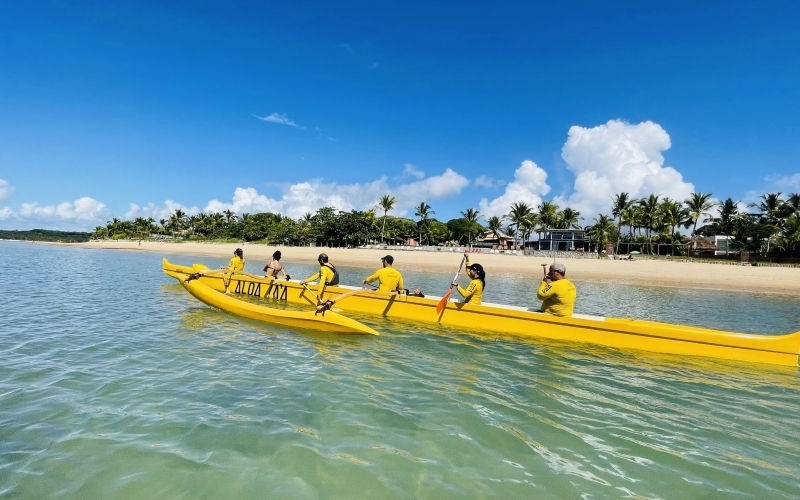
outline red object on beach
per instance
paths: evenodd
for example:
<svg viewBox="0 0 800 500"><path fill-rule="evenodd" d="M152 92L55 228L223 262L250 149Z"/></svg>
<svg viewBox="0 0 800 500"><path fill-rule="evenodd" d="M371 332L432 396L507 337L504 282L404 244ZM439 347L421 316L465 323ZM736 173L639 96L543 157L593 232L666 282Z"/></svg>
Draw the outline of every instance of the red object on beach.
<svg viewBox="0 0 800 500"><path fill-rule="evenodd" d="M436 310L437 314L441 314L441 313L450 297L452 293L453 286L451 281L451 285L446 293L436 306ZM467 257L463 257L460 265L453 279L454 282L457 278L460 272Z"/></svg>

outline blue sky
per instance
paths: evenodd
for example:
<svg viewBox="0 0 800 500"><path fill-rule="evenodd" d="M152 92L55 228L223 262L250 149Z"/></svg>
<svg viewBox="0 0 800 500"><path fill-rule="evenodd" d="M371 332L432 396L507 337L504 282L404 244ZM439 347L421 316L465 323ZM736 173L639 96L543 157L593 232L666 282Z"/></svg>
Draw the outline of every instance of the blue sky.
<svg viewBox="0 0 800 500"><path fill-rule="evenodd" d="M294 217L323 205L362 209L373 205L381 193L398 197L397 215L413 214L412 206L426 200L444 221L473 206L487 215L503 214L512 201L553 200L579 209L587 222L606 209L611 194L624 190L640 196L654 192L679 199L692 190L748 201L767 191L800 192L800 2L546 2L356 2L209 2L7 3L0 10L0 228L56 228L89 230L113 217L164 216L178 206L190 212L231 208L239 212L278 211Z"/></svg>

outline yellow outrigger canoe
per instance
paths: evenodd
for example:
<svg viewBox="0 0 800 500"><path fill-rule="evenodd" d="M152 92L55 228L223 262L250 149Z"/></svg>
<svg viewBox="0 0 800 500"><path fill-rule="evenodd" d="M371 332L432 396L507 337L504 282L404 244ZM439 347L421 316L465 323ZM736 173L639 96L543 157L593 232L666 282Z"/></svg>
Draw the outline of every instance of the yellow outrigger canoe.
<svg viewBox="0 0 800 500"><path fill-rule="evenodd" d="M476 305L451 300L439 315L435 310L440 297L419 297L388 294L364 290L337 303L336 309L431 324L436 324L462 329L589 343L624 349L634 349L662 353L697 356L791 366L797 366L800 353L800 331L782 335L762 335L739 333L625 318L612 318L576 314L571 317L561 318L520 307L485 303ZM297 281L281 280L233 274L227 290L232 293L317 306L316 297ZM198 263L192 267L173 264L164 259L163 264L164 273L183 282L186 276L206 268ZM212 274L195 280L215 290L224 292L225 288L221 274ZM332 299L358 289L342 285L326 287L324 299Z"/></svg>
<svg viewBox="0 0 800 500"><path fill-rule="evenodd" d="M229 313L244 317L292 327L332 332L337 333L378 335L377 331L358 322L329 310L324 314L317 314L313 311L292 311L280 310L242 301L224 293L213 289L199 280L189 280L181 279L180 282L188 292L203 303Z"/></svg>

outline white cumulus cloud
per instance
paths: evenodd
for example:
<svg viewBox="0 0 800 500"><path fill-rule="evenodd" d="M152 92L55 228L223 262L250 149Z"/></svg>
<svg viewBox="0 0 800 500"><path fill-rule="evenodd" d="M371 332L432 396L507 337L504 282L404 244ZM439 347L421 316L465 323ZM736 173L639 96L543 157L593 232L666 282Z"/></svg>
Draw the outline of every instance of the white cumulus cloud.
<svg viewBox="0 0 800 500"><path fill-rule="evenodd" d="M0 201L5 200L11 197L15 193L15 188L4 179L0 179Z"/></svg>
<svg viewBox="0 0 800 500"><path fill-rule="evenodd" d="M671 147L669 135L659 124L649 121L634 125L618 120L611 120L605 124L590 128L575 126L570 128L567 141L562 149L562 157L576 177L573 192L568 198L558 197L554 200L562 206L567 205L578 210L589 220L598 213L610 213L611 199L614 194L625 192L636 198L645 197L652 193L673 199L682 200L694 191L694 185L685 181L677 170L664 164L663 152Z"/></svg>
<svg viewBox="0 0 800 500"><path fill-rule="evenodd" d="M458 196L465 187L469 185L470 181L465 177L457 173L448 167L442 175L429 177L424 179L407 184L400 185L393 190L393 194L397 199L398 206L408 208L412 207L423 201L427 201L447 198Z"/></svg>
<svg viewBox="0 0 800 500"><path fill-rule="evenodd" d="M542 197L550 191L550 186L546 184L547 173L531 160L524 160L514 173L514 180L506 185L505 193L489 202L487 198L482 198L479 203L480 212L486 217L505 215L509 212L511 205L517 202L524 202L534 207L542 202Z"/></svg>
<svg viewBox="0 0 800 500"><path fill-rule="evenodd" d="M278 213L294 218L300 218L306 213L315 213L318 208L329 206L343 211L356 210L369 210L376 206L381 196L386 195L394 196L397 200L393 214L404 215L409 209L423 201L430 201L458 196L470 182L467 178L448 168L440 175L424 178L408 183L391 186L385 176L370 182L347 184L342 184L315 179L282 187L282 196L273 198L259 192L254 187L236 187L231 201L210 200L201 211L208 213L230 210L239 214L267 212ZM144 207L133 204L125 215L127 219L150 216L157 220L167 218L177 207L190 215L200 212L196 207L189 208L169 200L164 206L151 203Z"/></svg>
<svg viewBox="0 0 800 500"><path fill-rule="evenodd" d="M78 199L73 202L64 202L57 205L53 205L41 206L37 203L23 203L18 212L19 217L28 219L33 218L44 220L63 220L90 221L103 219L111 214L105 204L89 197L84 197Z"/></svg>
<svg viewBox="0 0 800 500"><path fill-rule="evenodd" d="M71 202L67 201L56 205L41 205L37 202L21 204L20 208L15 211L8 207L0 208L0 219L15 219L18 226L30 226L34 224L38 227L44 227L56 229L69 229L86 230L92 225L104 223L111 213L105 204L90 197L83 197Z"/></svg>
<svg viewBox="0 0 800 500"><path fill-rule="evenodd" d="M385 176L371 182L350 184L326 183L318 179L294 184L284 188L281 198L275 199L259 193L252 187L236 189L231 202L224 202L214 199L205 206L204 212L219 212L229 209L238 213L272 212L298 218L307 213L313 213L321 207L330 206L340 210L366 210L374 207L382 195L388 194L396 197L397 201L394 212L402 215L408 209L421 202L457 196L469 183L468 179L448 168L443 174L392 187L388 184Z"/></svg>
<svg viewBox="0 0 800 500"><path fill-rule="evenodd" d="M129 204L129 210L125 213L124 218L129 220L139 217L147 218L152 217L156 222L162 219L168 219L175 211L179 209L190 216L200 213L200 209L196 206L188 207L176 202L172 200L168 200L162 205L158 205L151 202L144 206L140 206L134 203Z"/></svg>

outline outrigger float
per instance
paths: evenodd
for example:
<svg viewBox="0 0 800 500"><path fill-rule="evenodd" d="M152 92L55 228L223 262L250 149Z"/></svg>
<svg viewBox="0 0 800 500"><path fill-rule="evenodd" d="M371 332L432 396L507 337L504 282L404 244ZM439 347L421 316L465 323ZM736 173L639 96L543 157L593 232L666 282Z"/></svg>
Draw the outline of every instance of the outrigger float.
<svg viewBox="0 0 800 500"><path fill-rule="evenodd" d="M561 318L520 307L485 303L474 305L452 300L437 314L436 307L441 297L421 297L389 294L365 289L336 303L336 309L416 322L441 325L466 330L476 330L529 337L590 343L616 348L791 366L797 366L800 353L800 332L780 335L762 335L730 332L627 318L613 318L576 314L571 317ZM225 286L222 274L207 274L186 283L186 278L208 268L200 264L186 267L163 260L163 272L184 284L188 291L203 302L231 313L253 318L249 308L232 306L230 300L256 308L276 310L244 302L224 294ZM317 297L297 280L281 280L234 273L227 287L230 293L310 305L311 310L317 305ZM335 299L344 294L351 294L359 288L338 285L326 287L323 300ZM324 322L317 322L317 328L328 327Z"/></svg>
<svg viewBox="0 0 800 500"><path fill-rule="evenodd" d="M292 327L346 334L359 334L378 335L377 331L358 322L329 310L324 314L317 314L313 311L289 311L272 308L246 302L211 288L200 280L188 280L184 279L180 282L190 294L205 304L235 315L258 320Z"/></svg>

